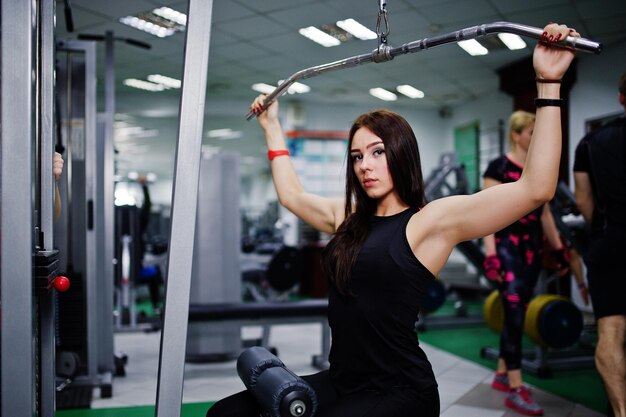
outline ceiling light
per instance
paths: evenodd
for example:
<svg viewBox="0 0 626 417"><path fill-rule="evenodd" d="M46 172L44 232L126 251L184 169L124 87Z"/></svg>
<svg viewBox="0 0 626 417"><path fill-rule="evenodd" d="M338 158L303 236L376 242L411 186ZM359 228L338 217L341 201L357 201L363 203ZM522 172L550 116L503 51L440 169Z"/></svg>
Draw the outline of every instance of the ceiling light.
<svg viewBox="0 0 626 417"><path fill-rule="evenodd" d="M119 19L120 23L122 23L134 28L156 36L161 38L173 35L176 31L175 29L163 27L146 20L137 17L131 16L127 16Z"/></svg>
<svg viewBox="0 0 626 417"><path fill-rule="evenodd" d="M458 45L468 53L473 56L484 55L488 54L488 50L477 41L474 39L459 41Z"/></svg>
<svg viewBox="0 0 626 417"><path fill-rule="evenodd" d="M337 26L343 29L347 32L351 34L355 37L362 40L369 40L377 38L377 34L350 17L349 19L338 21L336 23Z"/></svg>
<svg viewBox="0 0 626 417"><path fill-rule="evenodd" d="M223 140L234 139L240 138L243 135L241 131L235 131L229 128L219 129L209 130L206 135L210 138Z"/></svg>
<svg viewBox="0 0 626 417"><path fill-rule="evenodd" d="M290 85L287 91L290 94L294 94L299 93L297 94L307 93L310 91L310 87L307 85L297 82L295 82L291 85Z"/></svg>
<svg viewBox="0 0 626 417"><path fill-rule="evenodd" d="M150 82L142 80L134 79L127 79L123 81L124 85L148 91L162 91L166 89L163 85Z"/></svg>
<svg viewBox="0 0 626 417"><path fill-rule="evenodd" d="M418 98L422 98L425 96L424 92L411 86L412 85L400 85L396 87L397 91L406 96L413 99Z"/></svg>
<svg viewBox="0 0 626 417"><path fill-rule="evenodd" d="M385 101L393 101L397 100L397 95L392 92L389 91L382 88L373 88L369 90L370 94L375 97Z"/></svg>
<svg viewBox="0 0 626 417"><path fill-rule="evenodd" d="M526 48L526 43L524 41L519 35L508 33L500 33L496 36L511 50L517 50Z"/></svg>
<svg viewBox="0 0 626 417"><path fill-rule="evenodd" d="M129 126L125 127L115 127L115 141L124 140L130 138L140 138L157 137L160 132L156 129L146 129L142 127L138 126Z"/></svg>
<svg viewBox="0 0 626 417"><path fill-rule="evenodd" d="M173 78L157 74L147 76L148 81L158 84L162 85L166 88L177 88L175 89L181 88L181 81Z"/></svg>
<svg viewBox="0 0 626 417"><path fill-rule="evenodd" d="M252 89L258 92L266 94L271 94L276 88L276 87L263 83L256 83L252 85Z"/></svg>
<svg viewBox="0 0 626 417"><path fill-rule="evenodd" d="M317 28L313 26L308 26L310 27L298 29L300 34L321 45L327 47L338 46L341 42L337 39L329 35Z"/></svg>
<svg viewBox="0 0 626 417"><path fill-rule="evenodd" d="M214 155L220 152L221 148L221 147L214 146L210 145L202 145L201 149L202 157L206 159L210 158Z"/></svg>
<svg viewBox="0 0 626 417"><path fill-rule="evenodd" d="M288 87L287 92L289 94L298 94L307 93L310 91L310 87L307 85L298 82L294 82ZM280 85L286 80L279 80L278 85Z"/></svg>
<svg viewBox="0 0 626 417"><path fill-rule="evenodd" d="M186 15L175 10L165 7L161 7L148 12L144 12L134 16L127 16L119 18L119 22L161 38L173 35L177 32L184 31L185 29L187 17Z"/></svg>
<svg viewBox="0 0 626 417"><path fill-rule="evenodd" d="M171 21L183 26L186 26L187 18L185 14L172 9L167 7L161 7L156 9L151 12L163 18Z"/></svg>

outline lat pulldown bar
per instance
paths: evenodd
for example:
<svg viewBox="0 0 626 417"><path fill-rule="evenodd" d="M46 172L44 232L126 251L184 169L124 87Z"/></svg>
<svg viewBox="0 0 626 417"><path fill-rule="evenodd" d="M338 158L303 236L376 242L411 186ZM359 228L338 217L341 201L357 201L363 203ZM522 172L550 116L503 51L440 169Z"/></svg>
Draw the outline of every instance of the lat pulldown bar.
<svg viewBox="0 0 626 417"><path fill-rule="evenodd" d="M383 43L376 49L370 53L362 54L337 61L308 68L298 71L283 82L271 93L264 100L261 113L266 109L296 81L314 77L323 73L352 67L372 62L380 63L392 60L396 56L417 52L439 46L464 40L473 39L499 33L510 33L537 39L541 38L543 29L516 23L504 22L495 22L470 27L438 36L427 38L406 43L398 47L391 47ZM583 38L568 36L555 44L568 48L598 54L602 49L601 43ZM248 121L256 115L250 111L245 117Z"/></svg>

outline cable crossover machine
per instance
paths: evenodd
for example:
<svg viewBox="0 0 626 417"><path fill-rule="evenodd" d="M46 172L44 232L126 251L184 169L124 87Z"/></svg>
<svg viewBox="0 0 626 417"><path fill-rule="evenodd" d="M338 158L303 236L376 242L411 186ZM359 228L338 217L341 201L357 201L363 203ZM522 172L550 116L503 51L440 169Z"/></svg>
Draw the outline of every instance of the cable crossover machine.
<svg viewBox="0 0 626 417"><path fill-rule="evenodd" d="M195 231L195 224L203 123L203 112L197 109L204 109L213 0L189 0L178 133L173 181L170 237L167 276L171 277L166 285L163 321L160 348L155 415L159 417L179 417L181 410L187 328L188 324L192 253ZM397 47L392 47L387 44L389 25L385 0L379 0L377 23L378 47L371 52L337 61L304 69L295 73L278 86L264 101L261 112L265 110L296 81L313 77L332 71L345 69L373 62L380 63L387 62L399 55L413 53L443 45L500 33L511 33L540 40L543 30L535 27L506 22L497 22L478 25L441 35L409 42ZM555 44L563 47L596 54L601 52L602 44L591 40L568 36ZM245 118L249 120L256 115L250 111Z"/></svg>

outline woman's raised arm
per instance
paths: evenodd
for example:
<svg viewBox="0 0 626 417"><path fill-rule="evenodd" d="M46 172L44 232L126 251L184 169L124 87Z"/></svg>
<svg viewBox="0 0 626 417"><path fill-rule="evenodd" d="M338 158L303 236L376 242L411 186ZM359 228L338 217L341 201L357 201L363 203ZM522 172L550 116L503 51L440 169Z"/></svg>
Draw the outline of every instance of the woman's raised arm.
<svg viewBox="0 0 626 417"><path fill-rule="evenodd" d="M563 25L550 24L545 27L544 37L534 50L533 63L536 75L538 96L535 125L523 172L520 180L487 188L475 194L467 196L454 196L437 200L426 206L423 211L424 217L432 219L431 230L450 245L491 234L514 222L552 198L556 188L561 151L561 118L560 81L574 58L574 51L553 44L568 35L579 36L576 31Z"/></svg>
<svg viewBox="0 0 626 417"><path fill-rule="evenodd" d="M330 233L334 233L344 219L345 203L343 199L330 199L306 192L302 186L288 154L285 138L278 117L278 103L276 100L267 110L257 116L258 121L264 130L268 148L268 156L270 160L273 181L279 201L282 205L298 217L319 231ZM256 112L260 107L266 95L259 95L250 106L251 111Z"/></svg>

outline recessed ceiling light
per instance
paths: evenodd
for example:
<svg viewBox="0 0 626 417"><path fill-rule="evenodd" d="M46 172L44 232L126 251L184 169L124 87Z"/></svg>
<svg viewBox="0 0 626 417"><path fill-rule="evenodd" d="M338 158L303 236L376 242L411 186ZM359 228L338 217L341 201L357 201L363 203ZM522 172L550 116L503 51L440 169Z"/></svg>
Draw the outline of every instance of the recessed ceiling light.
<svg viewBox="0 0 626 417"><path fill-rule="evenodd" d="M176 79L158 74L152 74L147 77L147 80L153 83L162 85L166 88L177 88L175 89L181 88L181 81Z"/></svg>
<svg viewBox="0 0 626 417"><path fill-rule="evenodd" d="M350 17L349 19L338 21L337 20L336 25L352 35L357 38L363 40L369 40L377 38L377 34Z"/></svg>
<svg viewBox="0 0 626 417"><path fill-rule="evenodd" d="M218 129L210 130L207 133L207 137L214 139L226 140L230 139L234 139L241 138L243 134L241 131L235 131L230 128L226 128L222 129Z"/></svg>
<svg viewBox="0 0 626 417"><path fill-rule="evenodd" d="M338 46L341 42L337 39L331 36L317 28L313 26L308 27L299 29L299 33L304 36L313 41L323 46L327 47Z"/></svg>
<svg viewBox="0 0 626 417"><path fill-rule="evenodd" d="M477 41L474 39L459 41L458 45L468 53L473 56L484 55L488 54L488 50Z"/></svg>
<svg viewBox="0 0 626 417"><path fill-rule="evenodd" d="M137 79L127 79L123 81L124 85L148 91L153 91L153 92L166 90L163 85Z"/></svg>
<svg viewBox="0 0 626 417"><path fill-rule="evenodd" d="M277 88L273 86L265 83L254 83L251 88L256 91L262 93L266 94L270 94Z"/></svg>
<svg viewBox="0 0 626 417"><path fill-rule="evenodd" d="M516 50L523 49L527 46L523 39L519 35L508 33L500 33L496 36L511 50Z"/></svg>
<svg viewBox="0 0 626 417"><path fill-rule="evenodd" d="M176 23L182 26L186 26L187 18L186 14L177 11L168 7L161 7L156 9L151 12L156 15Z"/></svg>
<svg viewBox="0 0 626 417"><path fill-rule="evenodd" d="M291 85L290 85L287 91L290 94L299 94L306 93L310 92L310 87L307 85L297 82L295 82Z"/></svg>
<svg viewBox="0 0 626 417"><path fill-rule="evenodd" d="M148 12L144 12L134 16L125 16L120 18L119 22L134 28L161 38L173 35L177 32L184 31L185 29L187 17L186 15L175 10L165 7L161 7Z"/></svg>
<svg viewBox="0 0 626 417"><path fill-rule="evenodd" d="M369 90L370 94L375 97L385 101L393 101L397 100L397 95L392 92L389 91L382 88L373 88Z"/></svg>
<svg viewBox="0 0 626 417"><path fill-rule="evenodd" d="M306 93L310 92L310 88L309 86L302 83L296 82L294 82L288 87L287 92L289 94L299 94ZM278 85L281 85L284 81L285 80L279 80Z"/></svg>
<svg viewBox="0 0 626 417"><path fill-rule="evenodd" d="M413 99L418 98L422 98L425 96L424 92L410 85L400 85L396 87L397 91L406 96Z"/></svg>

